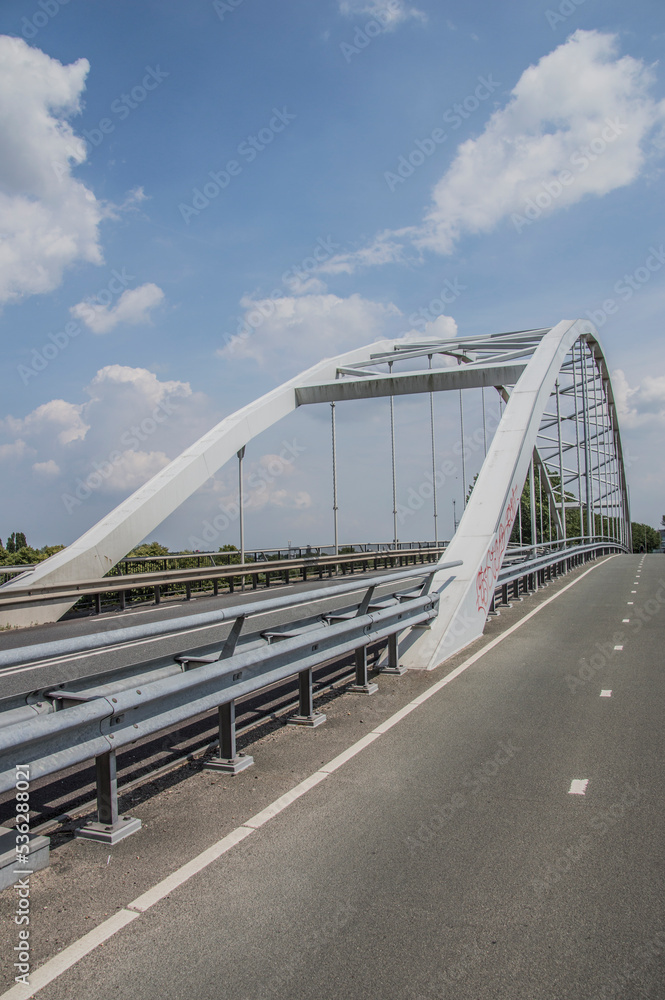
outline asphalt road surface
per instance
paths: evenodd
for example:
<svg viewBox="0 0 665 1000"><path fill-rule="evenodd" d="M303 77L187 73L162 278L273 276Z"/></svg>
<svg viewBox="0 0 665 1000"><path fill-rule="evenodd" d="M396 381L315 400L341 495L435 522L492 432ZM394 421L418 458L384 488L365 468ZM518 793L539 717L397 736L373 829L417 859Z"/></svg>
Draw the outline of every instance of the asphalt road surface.
<svg viewBox="0 0 665 1000"><path fill-rule="evenodd" d="M91 952L67 968L73 952L62 951L47 968L52 978L37 995L44 1000L223 998L246 1000L454 998L460 1000L590 1000L613 997L661 999L665 993L665 738L662 731L665 700L665 561L657 556L615 556L570 575L530 601L541 610L525 621L526 604L491 625L498 642L473 647L432 674L382 679L382 692L372 697L345 695L326 725L309 732L290 730L263 751L263 764L223 783L224 792L201 785L198 803L168 800L174 840L186 805L193 846L181 863L198 858L193 870L170 864L171 882L134 877L119 895L109 876L108 917L78 950ZM209 822L220 796L260 787L268 781L270 794L235 798L233 815L220 811L217 848ZM107 847L76 843L83 878L86 864L114 869ZM158 837L158 819L114 850L148 858L150 830ZM401 707L398 718L385 712L391 690L420 692ZM82 922L85 888L74 882L70 894ZM311 787L262 810L311 774ZM441 686L453 666L460 672Z"/></svg>

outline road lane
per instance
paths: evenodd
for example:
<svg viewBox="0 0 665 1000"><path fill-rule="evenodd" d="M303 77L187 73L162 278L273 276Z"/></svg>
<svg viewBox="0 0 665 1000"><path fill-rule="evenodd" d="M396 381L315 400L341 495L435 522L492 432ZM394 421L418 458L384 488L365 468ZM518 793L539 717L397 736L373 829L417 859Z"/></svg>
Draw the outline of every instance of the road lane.
<svg viewBox="0 0 665 1000"><path fill-rule="evenodd" d="M509 998L513 1000L660 996L665 944L663 820L665 747L662 732L665 679L661 664L665 635L665 563L648 556L638 577L639 556L605 561L511 635L283 812L155 905L38 994L46 1000L76 996L82 1000L113 995L180 997L402 997ZM375 727L371 698L362 712L369 732ZM582 794L569 794L574 780L588 782Z"/></svg>

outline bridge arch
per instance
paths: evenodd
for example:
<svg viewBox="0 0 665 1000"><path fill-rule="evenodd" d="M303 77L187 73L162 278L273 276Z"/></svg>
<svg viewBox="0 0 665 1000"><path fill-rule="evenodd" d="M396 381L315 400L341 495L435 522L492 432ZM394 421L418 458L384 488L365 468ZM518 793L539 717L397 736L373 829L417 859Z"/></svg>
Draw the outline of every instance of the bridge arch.
<svg viewBox="0 0 665 1000"><path fill-rule="evenodd" d="M11 590L101 577L255 437L301 405L350 399L495 387L507 404L456 532L444 556L446 563L461 558L463 565L451 584L442 572L435 577L433 587L442 591L439 616L428 631L414 630L405 640L402 660L406 666L432 668L482 634L491 594L507 547L525 481L535 467L546 492L557 535L566 541L567 509L575 502L579 507L581 537L595 536L599 510L601 529L618 549L629 547L629 517L622 447L610 377L594 326L585 320L561 321L556 327L483 336L427 341L384 340L321 362L227 417L65 549L1 588L0 593L11 597ZM0 613L0 624L30 624L58 619L71 604ZM442 354L458 361L458 368L431 368L431 357ZM400 370L400 364L429 358L428 370ZM570 468L563 457L576 451L576 468ZM574 416L560 402L574 397ZM561 430L574 425L574 444ZM545 431L557 428L556 440Z"/></svg>

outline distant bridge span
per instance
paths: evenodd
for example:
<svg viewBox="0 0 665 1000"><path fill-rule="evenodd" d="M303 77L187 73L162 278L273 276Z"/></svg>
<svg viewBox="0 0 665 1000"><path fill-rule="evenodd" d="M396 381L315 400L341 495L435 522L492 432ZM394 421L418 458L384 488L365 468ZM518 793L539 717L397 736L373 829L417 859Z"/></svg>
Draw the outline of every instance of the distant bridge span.
<svg viewBox="0 0 665 1000"><path fill-rule="evenodd" d="M438 616L428 629L413 629L402 645L404 666L432 668L482 634L496 581L518 512L524 484L530 479L531 538L537 541L535 478L548 506L548 520L557 539L575 547L602 536L616 552L630 550L630 523L622 446L610 377L595 328L588 320L561 321L555 327L485 336L426 341L385 340L323 361L223 420L68 547L0 589L0 597L10 597L13 589L60 584L103 576L236 454L241 460L247 443L301 405L405 394L496 388L506 405L458 527L443 558L448 563L459 559L464 563L452 582L444 571L434 576L432 590L443 589ZM55 621L72 603L26 610L0 610L0 625L22 625ZM567 540L567 511L576 510L578 536ZM393 514L396 507L393 471Z"/></svg>

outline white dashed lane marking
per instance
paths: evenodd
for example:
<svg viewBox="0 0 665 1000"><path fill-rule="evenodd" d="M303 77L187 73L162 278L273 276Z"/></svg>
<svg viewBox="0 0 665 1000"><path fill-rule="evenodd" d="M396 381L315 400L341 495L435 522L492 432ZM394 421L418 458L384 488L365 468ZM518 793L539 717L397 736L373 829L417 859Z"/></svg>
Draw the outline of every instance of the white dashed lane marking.
<svg viewBox="0 0 665 1000"><path fill-rule="evenodd" d="M589 780L590 779L573 779L568 794L585 795Z"/></svg>
<svg viewBox="0 0 665 1000"><path fill-rule="evenodd" d="M600 697L604 697L608 698L612 696L612 690L601 690Z"/></svg>

